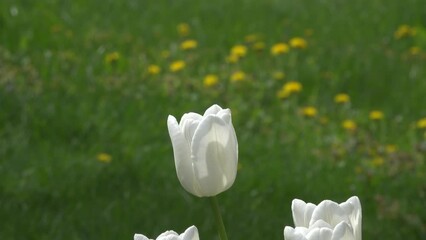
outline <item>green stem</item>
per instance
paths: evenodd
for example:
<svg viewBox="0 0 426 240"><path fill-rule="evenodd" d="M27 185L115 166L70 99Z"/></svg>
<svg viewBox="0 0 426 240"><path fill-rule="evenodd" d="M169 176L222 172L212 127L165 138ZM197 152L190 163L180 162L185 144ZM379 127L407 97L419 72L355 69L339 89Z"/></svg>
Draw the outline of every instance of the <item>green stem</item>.
<svg viewBox="0 0 426 240"><path fill-rule="evenodd" d="M209 197L211 205L213 209L215 217L216 223L216 224L218 228L219 235L221 240L228 240L225 228L220 211L218 201L216 196L212 196L214 197Z"/></svg>

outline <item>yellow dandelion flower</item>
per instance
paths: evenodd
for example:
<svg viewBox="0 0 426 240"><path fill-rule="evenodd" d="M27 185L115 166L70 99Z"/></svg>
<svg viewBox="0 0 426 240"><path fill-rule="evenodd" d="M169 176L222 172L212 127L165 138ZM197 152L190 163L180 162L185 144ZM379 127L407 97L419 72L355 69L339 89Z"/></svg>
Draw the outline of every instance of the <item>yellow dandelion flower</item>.
<svg viewBox="0 0 426 240"><path fill-rule="evenodd" d="M108 163L112 161L112 156L106 153L101 153L97 154L96 158L99 162Z"/></svg>
<svg viewBox="0 0 426 240"><path fill-rule="evenodd" d="M177 31L179 35L185 37L183 36L188 36L190 32L190 26L186 23L181 23L177 25Z"/></svg>
<svg viewBox="0 0 426 240"><path fill-rule="evenodd" d="M344 120L342 123L342 127L347 130L349 131L353 131L356 130L357 126L355 122L352 120L351 120L347 119L349 120Z"/></svg>
<svg viewBox="0 0 426 240"><path fill-rule="evenodd" d="M285 84L284 85L283 87L284 91L285 91L291 94L296 93L297 93L301 92L302 88L302 84L300 82L294 81L290 81Z"/></svg>
<svg viewBox="0 0 426 240"><path fill-rule="evenodd" d="M265 43L260 41L259 42L255 42L252 46L253 49L257 51L261 51L265 49Z"/></svg>
<svg viewBox="0 0 426 240"><path fill-rule="evenodd" d="M409 50L409 53L412 55L417 55L421 52L421 48L419 47L413 46L415 47L411 47Z"/></svg>
<svg viewBox="0 0 426 240"><path fill-rule="evenodd" d="M109 53L105 55L104 59L105 63L109 64L113 64L117 62L120 58L121 57L119 52L115 51L110 53Z"/></svg>
<svg viewBox="0 0 426 240"><path fill-rule="evenodd" d="M391 154L396 152L397 148L397 146L393 144L388 144L387 146L386 144L385 151L389 154Z"/></svg>
<svg viewBox="0 0 426 240"><path fill-rule="evenodd" d="M369 118L372 120L382 120L384 117L384 113L382 111L374 110L375 111L371 111L369 114Z"/></svg>
<svg viewBox="0 0 426 240"><path fill-rule="evenodd" d="M426 129L426 116L425 118L421 118L423 119L418 120L416 124L417 128L422 129Z"/></svg>
<svg viewBox="0 0 426 240"><path fill-rule="evenodd" d="M341 104L346 103L350 101L350 98L348 94L344 93L340 93L336 95L334 99L335 102L339 104Z"/></svg>
<svg viewBox="0 0 426 240"><path fill-rule="evenodd" d="M180 49L187 50L194 49L198 46L198 42L194 40L190 39L191 40L186 40L182 42L180 46L182 48Z"/></svg>
<svg viewBox="0 0 426 240"><path fill-rule="evenodd" d="M311 106L307 106L307 107L302 108L302 114L306 117L312 118L316 116L317 114L317 110L316 108Z"/></svg>
<svg viewBox="0 0 426 240"><path fill-rule="evenodd" d="M231 55L239 57L244 57L247 53L247 47L243 45L236 45L231 48Z"/></svg>
<svg viewBox="0 0 426 240"><path fill-rule="evenodd" d="M246 77L245 73L242 71L236 71L238 72L234 72L231 76L231 81L234 82L243 81Z"/></svg>
<svg viewBox="0 0 426 240"><path fill-rule="evenodd" d="M277 71L273 72L273 78L276 80L281 80L285 78L285 73L281 71Z"/></svg>
<svg viewBox="0 0 426 240"><path fill-rule="evenodd" d="M292 94L299 93L302 89L302 84L296 81L290 81L286 83L285 83L281 89L277 92L277 97L281 99L284 99L288 97Z"/></svg>
<svg viewBox="0 0 426 240"><path fill-rule="evenodd" d="M158 74L159 72L160 74L161 68L157 65L151 64L153 65L149 65L147 69L149 74L154 75Z"/></svg>
<svg viewBox="0 0 426 240"><path fill-rule="evenodd" d="M384 163L384 158L379 156L376 157L371 160L371 162L372 166L377 167L379 167L383 165Z"/></svg>
<svg viewBox="0 0 426 240"><path fill-rule="evenodd" d="M289 46L285 43L278 43L274 45L273 45L270 50L272 55L274 55L274 56L283 54L289 52Z"/></svg>
<svg viewBox="0 0 426 240"><path fill-rule="evenodd" d="M289 40L291 41L289 43L292 48L294 48L305 49L307 46L307 41L304 39L300 37L295 37Z"/></svg>
<svg viewBox="0 0 426 240"><path fill-rule="evenodd" d="M205 87L210 87L214 86L218 84L218 78L217 76L213 74L209 74L204 77L203 83Z"/></svg>
<svg viewBox="0 0 426 240"><path fill-rule="evenodd" d="M400 25L396 31L394 32L394 36L396 39L400 39L402 38L414 36L416 33L415 29L409 26L410 25L402 24L404 25Z"/></svg>
<svg viewBox="0 0 426 240"><path fill-rule="evenodd" d="M184 61L180 60L176 61L175 61L171 63L169 69L170 67L170 71L175 72L177 72L185 68L186 64Z"/></svg>

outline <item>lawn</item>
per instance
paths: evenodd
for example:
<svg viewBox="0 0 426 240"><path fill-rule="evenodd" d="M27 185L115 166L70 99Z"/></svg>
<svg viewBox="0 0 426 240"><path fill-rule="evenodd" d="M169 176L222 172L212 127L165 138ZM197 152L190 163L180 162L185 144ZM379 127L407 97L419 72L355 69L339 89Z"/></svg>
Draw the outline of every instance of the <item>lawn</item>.
<svg viewBox="0 0 426 240"><path fill-rule="evenodd" d="M363 234L365 239L426 239L426 9L422 0L295 1L264 0L206 1L184 0L65 1L51 0L32 1L6 0L0 2L0 183L0 239L132 239L134 233L142 233L152 238L169 229L181 232L193 224L198 227L201 239L218 239L208 199L192 196L181 187L176 175L171 144L166 123L169 114L179 119L186 112L202 112L214 103L231 110L239 145L239 167L236 181L230 189L218 196L229 239L283 239L284 225L292 226L291 201L296 198L315 203L327 198L341 203L353 195L360 196L363 212Z"/></svg>

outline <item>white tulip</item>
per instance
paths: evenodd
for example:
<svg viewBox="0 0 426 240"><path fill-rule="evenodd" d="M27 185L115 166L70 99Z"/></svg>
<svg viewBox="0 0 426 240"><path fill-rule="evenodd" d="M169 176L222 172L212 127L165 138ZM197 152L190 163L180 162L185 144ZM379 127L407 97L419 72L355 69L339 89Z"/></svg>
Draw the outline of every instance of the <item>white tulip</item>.
<svg viewBox="0 0 426 240"><path fill-rule="evenodd" d="M213 105L205 111L204 115L190 112L183 115L179 123L179 125L175 117L169 115L167 122L169 134L172 142L177 175L181 184L185 190L199 197L207 197L214 196L226 190L232 186L236 177L238 158L238 144L234 128L232 124L230 109L223 109L217 105Z"/></svg>
<svg viewBox="0 0 426 240"><path fill-rule="evenodd" d="M167 231L159 235L156 239L157 240L199 240L198 229L194 226L192 226L185 230L185 232L179 235L174 231ZM134 240L152 240L141 234L135 234L134 236Z"/></svg>
<svg viewBox="0 0 426 240"><path fill-rule="evenodd" d="M361 240L362 238L361 230L362 222L361 204L357 196L349 198L346 202L339 204L329 200L325 200L317 205L310 203L306 203L303 201L295 198L292 203L292 211L295 228L286 226L284 230L284 236L285 240Z"/></svg>

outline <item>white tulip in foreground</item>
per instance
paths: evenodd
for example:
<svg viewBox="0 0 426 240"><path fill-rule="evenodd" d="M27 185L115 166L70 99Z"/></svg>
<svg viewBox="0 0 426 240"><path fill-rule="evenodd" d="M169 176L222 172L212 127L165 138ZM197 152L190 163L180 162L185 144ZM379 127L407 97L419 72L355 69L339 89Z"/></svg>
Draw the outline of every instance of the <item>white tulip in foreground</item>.
<svg viewBox="0 0 426 240"><path fill-rule="evenodd" d="M190 112L183 115L179 123L174 116L169 115L167 122L169 134L172 142L177 175L181 184L185 190L199 197L207 197L214 196L226 190L232 186L236 177L238 158L238 144L234 128L232 124L231 113L230 109L223 109L217 105L213 105L205 111L204 115Z"/></svg>
<svg viewBox="0 0 426 240"><path fill-rule="evenodd" d="M184 233L180 234L180 235L173 231L167 231L163 233L156 238L156 240L199 240L198 229L194 226L192 226L187 229L186 229ZM145 236L141 234L135 234L134 236L134 240L151 240Z"/></svg>
<svg viewBox="0 0 426 240"><path fill-rule="evenodd" d="M350 198L345 202L338 204L329 200L323 200L320 204L316 205L297 199L293 200L292 205L293 220L296 228L286 226L284 230L284 236L285 240L361 240L361 219L362 221L361 205L358 197L355 196Z"/></svg>

